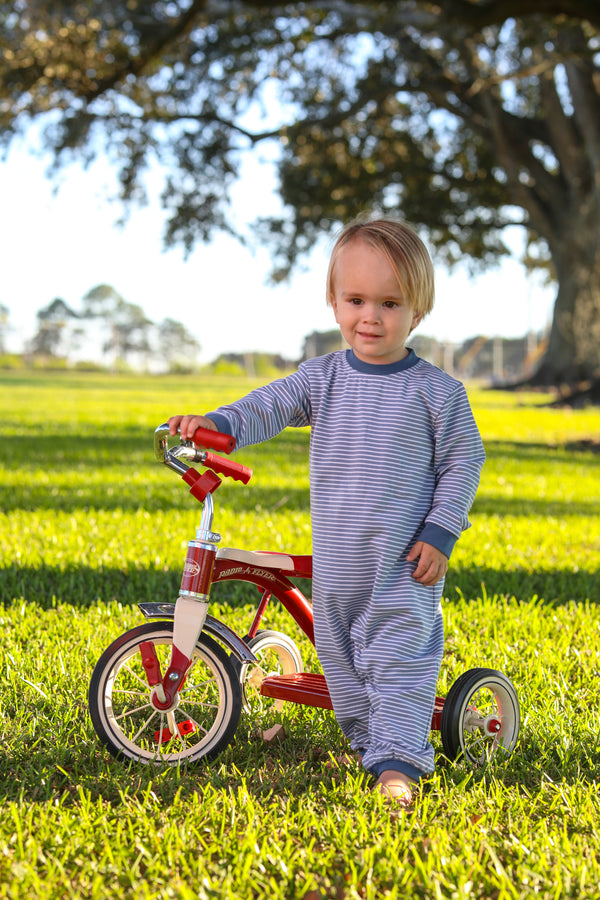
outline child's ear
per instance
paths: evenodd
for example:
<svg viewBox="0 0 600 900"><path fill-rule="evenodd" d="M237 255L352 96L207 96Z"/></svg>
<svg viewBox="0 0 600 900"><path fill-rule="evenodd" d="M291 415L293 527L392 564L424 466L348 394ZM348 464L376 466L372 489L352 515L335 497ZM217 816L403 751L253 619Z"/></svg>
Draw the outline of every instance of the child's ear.
<svg viewBox="0 0 600 900"><path fill-rule="evenodd" d="M410 332L412 332L421 322L425 316L421 313L416 313L416 311L413 315Z"/></svg>

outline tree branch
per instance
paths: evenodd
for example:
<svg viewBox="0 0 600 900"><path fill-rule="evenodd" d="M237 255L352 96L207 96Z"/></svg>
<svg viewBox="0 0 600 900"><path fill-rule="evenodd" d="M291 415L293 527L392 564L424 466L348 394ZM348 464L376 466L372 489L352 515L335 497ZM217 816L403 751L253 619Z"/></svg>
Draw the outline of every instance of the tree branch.
<svg viewBox="0 0 600 900"><path fill-rule="evenodd" d="M589 0L488 0L484 3L474 3L469 0L439 0L439 5L445 18L455 22L464 24L475 29L495 24L500 24L510 18L522 19L523 17L537 14L547 16L564 15L575 19L586 20L595 25L600 27L600 5Z"/></svg>
<svg viewBox="0 0 600 900"><path fill-rule="evenodd" d="M135 59L129 57L126 65L116 69L108 78L98 80L96 89L85 96L85 100L89 103L114 87L129 75L139 76L154 58L160 57L161 51L192 26L200 13L206 9L208 0L193 0L186 12L164 33L160 34L154 41L150 41L145 48L145 52Z"/></svg>

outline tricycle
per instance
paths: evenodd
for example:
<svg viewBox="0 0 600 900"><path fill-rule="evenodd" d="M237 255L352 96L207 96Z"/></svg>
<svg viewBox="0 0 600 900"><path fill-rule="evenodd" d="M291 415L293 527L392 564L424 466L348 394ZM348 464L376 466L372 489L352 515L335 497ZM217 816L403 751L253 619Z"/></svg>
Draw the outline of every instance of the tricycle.
<svg viewBox="0 0 600 900"><path fill-rule="evenodd" d="M247 485L253 473L249 468L212 451L230 453L236 448L233 437L199 428L192 441L179 441L171 448L168 424L157 427L154 439L156 459L181 477L203 509L196 535L188 544L177 601L140 602L139 609L149 621L123 633L103 652L92 673L88 698L91 721L101 741L116 758L150 764L161 763L175 765L213 759L232 741L243 712L252 713L253 699L270 698L276 706L289 702L325 709L333 708L323 673L303 671L302 655L296 643L283 632L260 628L269 603L276 599L314 645L312 605L295 581L312 578L312 556L219 546L222 537L213 530L214 495L225 476ZM477 767L496 754L508 756L517 744L521 713L516 690L508 677L496 669L476 667L464 672L451 686L446 697L436 697L431 728L440 731L444 754L450 761L460 756ZM243 636L208 613L211 586L231 581L251 583L259 589L260 597L249 632Z"/></svg>

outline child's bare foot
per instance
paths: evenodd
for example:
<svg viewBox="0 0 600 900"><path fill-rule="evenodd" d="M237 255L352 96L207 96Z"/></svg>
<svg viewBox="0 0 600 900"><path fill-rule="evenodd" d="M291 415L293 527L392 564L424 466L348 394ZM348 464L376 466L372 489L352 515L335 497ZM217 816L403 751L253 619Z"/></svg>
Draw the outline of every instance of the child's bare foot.
<svg viewBox="0 0 600 900"><path fill-rule="evenodd" d="M388 802L396 804L405 808L409 808L412 803L412 789L416 783L399 771L393 770L385 770L379 777L375 785L373 790L383 796Z"/></svg>

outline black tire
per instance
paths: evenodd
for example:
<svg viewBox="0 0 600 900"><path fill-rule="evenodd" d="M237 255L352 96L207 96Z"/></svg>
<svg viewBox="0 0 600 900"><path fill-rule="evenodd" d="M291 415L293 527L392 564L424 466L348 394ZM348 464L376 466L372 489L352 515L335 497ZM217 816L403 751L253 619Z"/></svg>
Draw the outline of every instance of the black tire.
<svg viewBox="0 0 600 900"><path fill-rule="evenodd" d="M511 681L499 671L485 668L473 668L462 674L451 687L443 706L440 731L445 755L451 761L462 755L467 762L475 766L485 765L494 754L504 757L510 756L517 742L520 726L520 707L516 691Z"/></svg>
<svg viewBox="0 0 600 900"><path fill-rule="evenodd" d="M173 622L160 621L145 623L124 633L105 650L94 669L89 687L88 702L92 723L100 740L116 758L144 763L186 764L214 758L231 742L241 716L242 694L237 673L224 649L207 635L201 634L194 650L193 661L176 707L171 713L158 711L150 703L151 690L142 666L139 646L144 640L154 643L163 674L167 669L172 647Z"/></svg>
<svg viewBox="0 0 600 900"><path fill-rule="evenodd" d="M273 674L296 674L303 671L302 657L298 648L292 639L283 633L273 630L259 630L253 638L245 638L246 642L258 660L258 663L236 664L242 689L244 711L257 716L271 710L281 710L285 701L263 697L260 692L260 686L265 676Z"/></svg>

